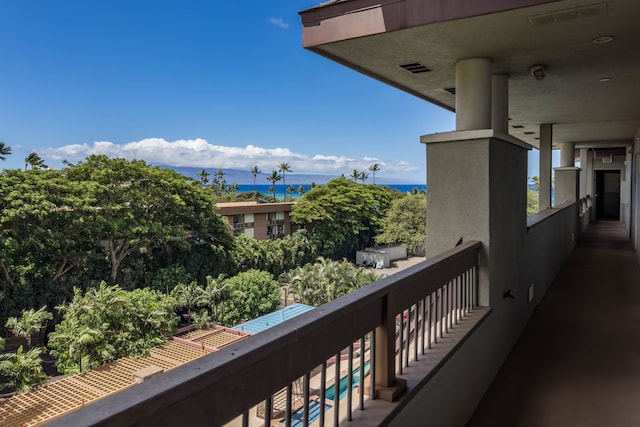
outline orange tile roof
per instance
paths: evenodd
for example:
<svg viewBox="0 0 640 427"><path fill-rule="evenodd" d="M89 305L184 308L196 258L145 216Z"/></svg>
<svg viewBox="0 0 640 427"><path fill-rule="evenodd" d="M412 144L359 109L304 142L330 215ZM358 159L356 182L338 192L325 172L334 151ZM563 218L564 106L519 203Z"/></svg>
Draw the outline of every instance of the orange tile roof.
<svg viewBox="0 0 640 427"><path fill-rule="evenodd" d="M249 336L227 328L217 327L212 331L198 331L190 333L192 342L203 342L195 345L174 340L151 350L148 356L136 359L129 357L117 360L87 372L65 377L59 380L45 384L32 391L16 395L0 402L0 427L27 427L40 425L94 402L107 396L121 391L136 384L132 377L133 373L149 366L157 366L167 371L204 356L212 351L212 347L219 348Z"/></svg>

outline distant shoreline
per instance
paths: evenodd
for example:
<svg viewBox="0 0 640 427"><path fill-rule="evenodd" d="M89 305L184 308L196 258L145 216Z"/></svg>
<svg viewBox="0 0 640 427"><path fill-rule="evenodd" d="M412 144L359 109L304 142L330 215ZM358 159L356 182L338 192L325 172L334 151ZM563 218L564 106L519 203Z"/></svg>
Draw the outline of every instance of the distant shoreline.
<svg viewBox="0 0 640 427"><path fill-rule="evenodd" d="M412 192L415 187L419 191L426 190L427 186L424 184L380 184L381 187L388 187L393 190L394 189L404 193ZM269 190L272 185L256 184L255 189L258 192L267 195L273 195ZM253 192L254 188L253 184L240 184L239 186L238 193L244 193ZM276 198L281 199L283 198L283 187L281 183L276 183L275 188ZM311 188L311 186L307 184L302 185L298 184L292 184L297 190L301 185L307 193ZM287 192L287 197L291 196L294 198L300 197L299 193L295 192L291 194ZM290 184L287 184L285 188L288 188Z"/></svg>

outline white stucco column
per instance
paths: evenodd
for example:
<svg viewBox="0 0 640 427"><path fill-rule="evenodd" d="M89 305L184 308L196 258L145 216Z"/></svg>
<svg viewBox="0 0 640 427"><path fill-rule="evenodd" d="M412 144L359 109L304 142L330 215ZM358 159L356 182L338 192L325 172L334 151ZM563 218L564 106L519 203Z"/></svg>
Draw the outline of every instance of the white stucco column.
<svg viewBox="0 0 640 427"><path fill-rule="evenodd" d="M482 58L472 58L458 61L455 68L456 78L456 130L468 130L487 129L491 128L492 123L491 114L492 80L491 75L491 64L490 60Z"/></svg>
<svg viewBox="0 0 640 427"><path fill-rule="evenodd" d="M496 131L504 134L508 134L509 103L508 94L508 75L492 75L492 102L491 106L492 122L492 128Z"/></svg>
<svg viewBox="0 0 640 427"><path fill-rule="evenodd" d="M539 182L540 186L539 193L539 210L541 211L551 207L551 183L552 149L552 138L553 124L540 124L540 143L539 176Z"/></svg>
<svg viewBox="0 0 640 427"><path fill-rule="evenodd" d="M560 145L561 162L560 167L575 167L575 145L572 143L564 143Z"/></svg>
<svg viewBox="0 0 640 427"><path fill-rule="evenodd" d="M580 168L572 167L559 167L554 169L556 178L555 193L556 204L559 204L567 202L577 202L579 199Z"/></svg>

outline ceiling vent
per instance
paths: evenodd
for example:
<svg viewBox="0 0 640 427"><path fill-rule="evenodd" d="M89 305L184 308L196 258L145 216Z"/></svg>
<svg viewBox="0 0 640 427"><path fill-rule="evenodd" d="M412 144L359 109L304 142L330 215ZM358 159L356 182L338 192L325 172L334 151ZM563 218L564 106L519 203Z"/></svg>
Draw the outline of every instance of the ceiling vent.
<svg viewBox="0 0 640 427"><path fill-rule="evenodd" d="M408 63L410 64L399 65L399 67L413 74L418 74L432 71L431 69L419 63Z"/></svg>
<svg viewBox="0 0 640 427"><path fill-rule="evenodd" d="M522 125L512 125L512 128L515 129L521 129L525 127Z"/></svg>
<svg viewBox="0 0 640 427"><path fill-rule="evenodd" d="M529 21L532 26L539 26L562 22L579 18L603 15L607 13L607 3L598 3L592 5L562 10L544 14L528 17Z"/></svg>
<svg viewBox="0 0 640 427"><path fill-rule="evenodd" d="M444 88L444 92L445 91L454 96L456 95L456 88L454 87L450 87L448 88Z"/></svg>
<svg viewBox="0 0 640 427"><path fill-rule="evenodd" d="M524 131L526 132L522 132L526 135L531 135L535 133L536 132L530 131Z"/></svg>

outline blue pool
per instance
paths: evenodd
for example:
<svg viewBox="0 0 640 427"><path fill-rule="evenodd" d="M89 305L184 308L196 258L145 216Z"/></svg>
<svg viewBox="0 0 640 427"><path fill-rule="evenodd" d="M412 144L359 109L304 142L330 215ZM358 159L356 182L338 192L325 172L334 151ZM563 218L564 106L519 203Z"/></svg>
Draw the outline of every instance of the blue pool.
<svg viewBox="0 0 640 427"><path fill-rule="evenodd" d="M319 399L314 399L309 401L309 425L315 421L320 417L321 407ZM293 412L291 418L291 427L301 427L303 424L304 412L304 408L300 408ZM348 376L341 377L339 399L341 400L347 395L348 389ZM352 388L354 388L360 383L360 368L358 368L353 371L352 382ZM325 390L325 395L326 399L335 400L335 385L333 385ZM365 376L369 373L370 367L370 361L365 361ZM332 406L325 403L324 411L329 410ZM281 423L285 423L285 419L281 419Z"/></svg>
<svg viewBox="0 0 640 427"><path fill-rule="evenodd" d="M340 379L339 386L339 400L341 400L347 396L348 390L348 376L345 376ZM359 384L360 380L360 368L358 368L353 371L351 388L355 388ZM335 385L333 385L326 389L325 395L327 399L335 401ZM370 361L366 361L364 369L365 373L365 377L369 373L370 367Z"/></svg>

